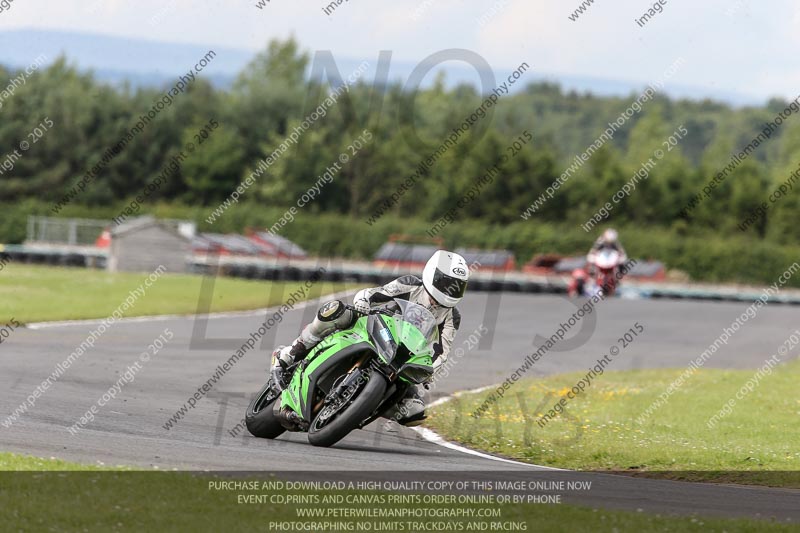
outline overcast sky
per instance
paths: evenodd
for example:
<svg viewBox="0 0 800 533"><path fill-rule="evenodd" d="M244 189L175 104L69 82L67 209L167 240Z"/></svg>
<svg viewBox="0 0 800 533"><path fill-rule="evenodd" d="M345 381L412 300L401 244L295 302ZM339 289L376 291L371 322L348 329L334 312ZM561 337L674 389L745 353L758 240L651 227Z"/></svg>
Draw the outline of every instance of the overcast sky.
<svg viewBox="0 0 800 533"><path fill-rule="evenodd" d="M470 2L451 0L348 0L327 16L321 9L328 1L272 0L261 10L255 7L257 0L214 1L197 0L14 0L11 8L0 14L0 30L30 28L98 32L117 36L258 50L271 38L295 35L306 49L331 49L335 56L372 59L380 49L392 50L396 59L416 61L440 49L459 47L478 51L495 69L512 69L525 60L538 72L645 82L655 81L678 56L687 61L673 79L673 83L765 98L774 95L793 98L800 93L800 63L797 52L800 41L800 3L789 0L775 0L760 4L752 0L667 0L662 13L640 28L635 21L651 3L631 0L598 0L574 22L567 18L581 0L487 0ZM499 5L496 14L482 26L478 20Z"/></svg>

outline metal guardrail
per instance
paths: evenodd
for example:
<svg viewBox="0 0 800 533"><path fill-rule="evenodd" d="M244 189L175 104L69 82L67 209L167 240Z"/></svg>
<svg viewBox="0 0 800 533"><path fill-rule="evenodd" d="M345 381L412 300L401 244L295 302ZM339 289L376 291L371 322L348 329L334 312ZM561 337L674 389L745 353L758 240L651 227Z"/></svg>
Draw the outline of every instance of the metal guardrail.
<svg viewBox="0 0 800 533"><path fill-rule="evenodd" d="M107 255L105 250L93 247L89 247L54 245L5 245L0 248L0 253L10 258L13 263L43 264L55 266L68 266L90 268L105 268Z"/></svg>

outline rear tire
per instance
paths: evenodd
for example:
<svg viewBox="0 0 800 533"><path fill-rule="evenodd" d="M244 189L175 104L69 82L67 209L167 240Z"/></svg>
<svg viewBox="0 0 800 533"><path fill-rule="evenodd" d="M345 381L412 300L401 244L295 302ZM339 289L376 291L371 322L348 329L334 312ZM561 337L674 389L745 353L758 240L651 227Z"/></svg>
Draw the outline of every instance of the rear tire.
<svg viewBox="0 0 800 533"><path fill-rule="evenodd" d="M383 398L388 386L385 377L373 371L372 376L353 402L338 416L319 430L315 429L316 417L309 430L308 439L313 446L329 447L336 443L355 429L376 410Z"/></svg>
<svg viewBox="0 0 800 533"><path fill-rule="evenodd" d="M283 434L286 430L275 416L273 410L275 402L280 400L280 395L268 400L272 393L271 382L269 380L256 397L252 400L247 409L245 420L248 431L255 437L273 439Z"/></svg>

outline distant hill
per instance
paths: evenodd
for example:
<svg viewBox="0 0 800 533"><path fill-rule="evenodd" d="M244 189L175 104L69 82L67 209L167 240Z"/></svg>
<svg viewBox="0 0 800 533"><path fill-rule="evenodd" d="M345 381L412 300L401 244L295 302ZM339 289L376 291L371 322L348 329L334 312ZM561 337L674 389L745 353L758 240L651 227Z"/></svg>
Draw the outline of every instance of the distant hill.
<svg viewBox="0 0 800 533"><path fill-rule="evenodd" d="M126 81L133 86L161 86L172 83L175 77L189 70L211 48L218 55L202 75L217 87L227 87L255 55L253 51L219 47L212 44L206 45L181 44L87 33L27 29L21 30L0 31L0 64L18 68L27 66L42 52L52 60L62 53L82 69L92 69L98 79L114 84ZM525 82L546 81L559 83L564 89L593 93L600 96L625 96L643 90L648 80L631 81L548 74L537 71L535 61L530 61L532 70L525 74ZM698 100L708 98L736 105L762 105L766 100L735 93L725 93L703 88L668 85L664 92L674 97ZM479 84L479 77L473 68L461 62L450 61L441 65L447 86L451 87L460 83ZM355 70L363 60L369 61L370 68L363 77L369 80L374 79L379 54L376 50L373 56L361 58L336 58L337 66L344 77ZM418 64L392 59L389 80L406 80ZM494 71L497 80L503 80L510 72L509 68ZM435 69L424 78L423 87L431 85L435 78ZM526 83L515 85L514 90L521 90Z"/></svg>
<svg viewBox="0 0 800 533"><path fill-rule="evenodd" d="M213 63L204 71L204 76L216 84L228 85L238 72L242 70L253 56L252 52L211 46L168 43L96 34L33 30L0 31L0 63L16 67L25 67L42 52L52 60L62 54L82 69L92 69L99 80L117 83L127 80L134 86L157 86L169 83L178 75L186 72L211 48L218 54Z"/></svg>

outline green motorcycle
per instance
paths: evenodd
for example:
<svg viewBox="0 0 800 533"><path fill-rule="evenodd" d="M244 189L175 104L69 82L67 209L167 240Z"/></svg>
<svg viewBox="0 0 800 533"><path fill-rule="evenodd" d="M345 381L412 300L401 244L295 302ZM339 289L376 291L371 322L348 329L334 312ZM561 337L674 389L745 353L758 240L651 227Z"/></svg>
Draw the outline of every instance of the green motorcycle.
<svg viewBox="0 0 800 533"><path fill-rule="evenodd" d="M433 343L440 341L437 321L428 309L412 302L395 299L388 306L359 316L351 328L338 331L324 338L306 357L289 368L287 374L291 376L288 384L275 384L271 378L248 406L245 419L249 432L256 437L274 439L286 431L307 431L309 443L316 446L330 447L355 429L363 428L396 405L406 394L408 387L426 382L432 374ZM351 305L346 307L357 313Z"/></svg>

